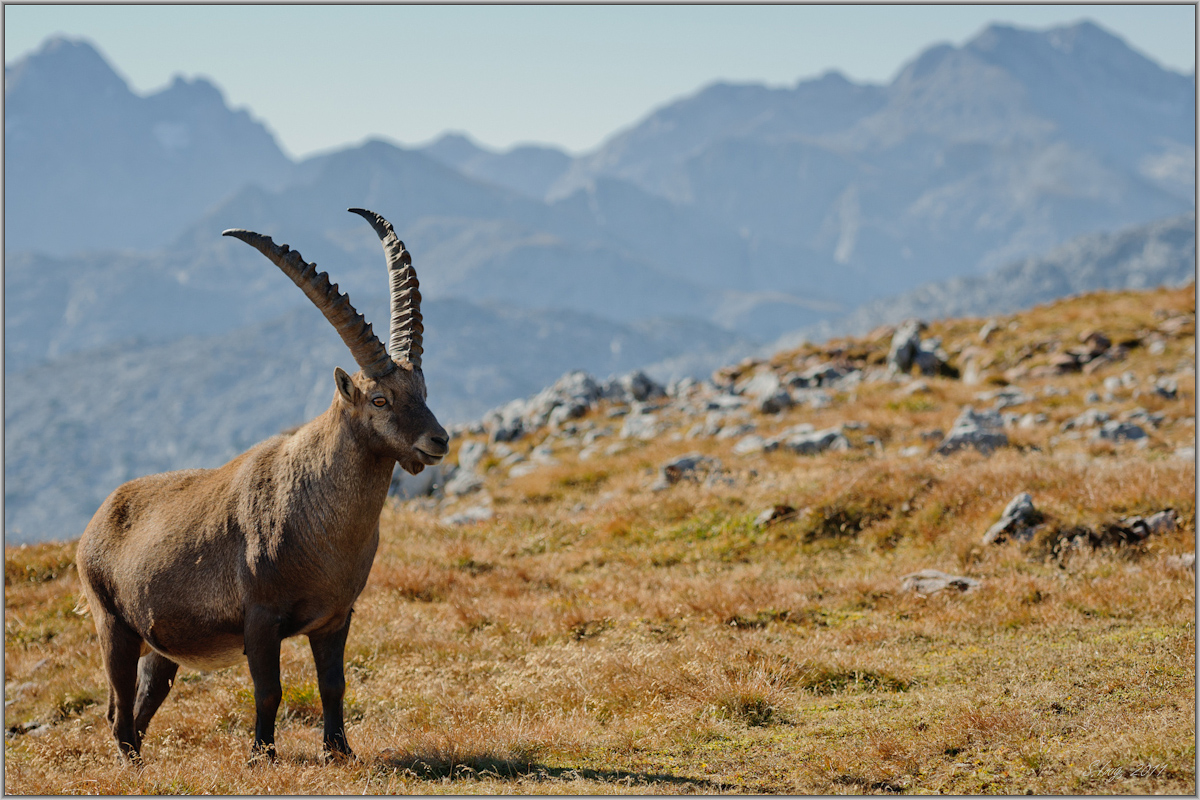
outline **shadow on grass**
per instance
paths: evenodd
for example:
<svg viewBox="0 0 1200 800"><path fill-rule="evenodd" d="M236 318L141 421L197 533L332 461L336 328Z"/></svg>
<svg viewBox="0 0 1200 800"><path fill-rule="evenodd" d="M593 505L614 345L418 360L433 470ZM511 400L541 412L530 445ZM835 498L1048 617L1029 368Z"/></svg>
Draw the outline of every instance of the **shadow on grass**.
<svg viewBox="0 0 1200 800"><path fill-rule="evenodd" d="M372 760L372 766L381 766L425 780L526 780L541 781L560 780L567 781L580 779L631 786L646 786L660 784L688 787L695 791L732 791L740 787L718 782L669 774L581 768L553 767L522 759L509 758L485 753L474 753L452 756L436 753L414 752L401 753L384 751L378 758Z"/></svg>

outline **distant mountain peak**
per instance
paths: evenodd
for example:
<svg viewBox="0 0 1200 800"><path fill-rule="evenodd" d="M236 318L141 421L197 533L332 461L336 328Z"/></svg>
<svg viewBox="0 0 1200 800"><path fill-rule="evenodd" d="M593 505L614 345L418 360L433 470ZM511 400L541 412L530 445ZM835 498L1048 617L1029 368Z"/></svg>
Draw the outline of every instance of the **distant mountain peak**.
<svg viewBox="0 0 1200 800"><path fill-rule="evenodd" d="M130 93L126 81L109 62L94 44L87 39L53 36L44 41L39 49L27 54L5 69L5 86L6 102L10 93L36 94L51 93L66 97L110 96Z"/></svg>

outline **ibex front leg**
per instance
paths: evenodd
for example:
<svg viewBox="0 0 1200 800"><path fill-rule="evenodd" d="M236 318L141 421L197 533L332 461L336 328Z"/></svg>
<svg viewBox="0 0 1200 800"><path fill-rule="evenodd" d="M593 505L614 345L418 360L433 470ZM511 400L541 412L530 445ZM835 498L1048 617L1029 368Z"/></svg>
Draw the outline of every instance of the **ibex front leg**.
<svg viewBox="0 0 1200 800"><path fill-rule="evenodd" d="M282 689L280 679L280 615L272 609L254 606L247 611L244 628L245 649L254 690L256 714L255 733L253 748L254 757L265 756L274 761L276 754L274 740L275 720L282 697Z"/></svg>
<svg viewBox="0 0 1200 800"><path fill-rule="evenodd" d="M331 632L310 634L309 638L316 668L323 713L324 729L324 749L326 753L354 757L347 741L344 726L343 703L345 687L344 668L344 651L351 617L347 615L345 623L340 629Z"/></svg>

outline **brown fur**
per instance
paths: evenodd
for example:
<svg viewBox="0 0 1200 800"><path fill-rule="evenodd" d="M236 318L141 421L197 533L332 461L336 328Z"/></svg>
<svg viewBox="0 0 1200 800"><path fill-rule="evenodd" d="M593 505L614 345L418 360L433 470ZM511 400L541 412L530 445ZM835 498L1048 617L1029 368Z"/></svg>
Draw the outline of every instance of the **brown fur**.
<svg viewBox="0 0 1200 800"><path fill-rule="evenodd" d="M411 474L440 461L448 449L448 437L426 405L422 372L402 363L393 372L376 379L335 370L337 389L330 409L301 427L263 442L218 469L166 473L132 480L114 491L95 514L78 544L77 566L97 628L109 681L109 720L123 755L136 759L146 726L169 690L178 665L203 669L227 666L247 655L255 685L257 713L255 749L273 755L274 718L279 702L278 640L300 634L309 635L316 661L325 719L325 749L350 754L342 723L342 653L353 604L366 583L378 543L378 522L396 461Z"/></svg>

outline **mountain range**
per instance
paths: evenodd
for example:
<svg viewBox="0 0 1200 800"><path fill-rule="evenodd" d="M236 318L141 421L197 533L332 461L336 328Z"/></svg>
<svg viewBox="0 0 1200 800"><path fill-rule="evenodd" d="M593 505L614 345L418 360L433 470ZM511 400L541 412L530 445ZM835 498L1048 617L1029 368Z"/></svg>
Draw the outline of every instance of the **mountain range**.
<svg viewBox="0 0 1200 800"><path fill-rule="evenodd" d="M823 335L907 310L975 313L1103 281L1180 281L1194 261L1195 77L1163 69L1099 27L1087 22L1043 32L993 25L962 46L938 45L914 57L888 85L858 84L833 71L788 87L719 83L663 105L582 157L534 145L493 152L456 133L417 148L375 139L296 162L283 155L265 123L227 105L218 87L204 78L177 78L162 91L137 96L93 45L59 37L5 68L5 533L25 539L73 537L105 494L127 477L182 466L214 466L260 438L304 420L329 404L331 369L351 361L318 313L256 252L219 234L226 227L252 228L291 245L326 270L377 325L387 319L384 268L378 239L347 207L366 206L390 218L413 254L424 294L430 403L445 423L463 422L512 397L529 395L573 367L602 376L644 367L660 380L706 372L789 337ZM1156 258L1112 255L1106 237L1145 242ZM1061 278L1037 281L1052 264ZM39 393L55 385L54 403Z"/></svg>

